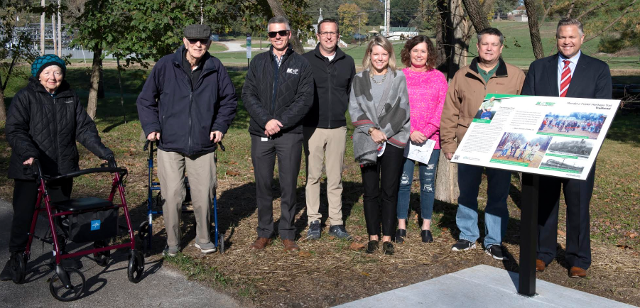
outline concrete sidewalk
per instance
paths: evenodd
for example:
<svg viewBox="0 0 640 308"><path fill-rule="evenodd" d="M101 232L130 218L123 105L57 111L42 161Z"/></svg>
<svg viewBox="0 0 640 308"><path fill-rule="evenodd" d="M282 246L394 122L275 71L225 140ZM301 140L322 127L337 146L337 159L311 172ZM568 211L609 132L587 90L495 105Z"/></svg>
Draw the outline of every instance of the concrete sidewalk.
<svg viewBox="0 0 640 308"><path fill-rule="evenodd" d="M359 307L382 307L386 308L401 307L523 307L564 307L597 308L634 307L629 305L540 280L536 281L536 290L538 295L531 297L520 296L517 292L519 274L485 265L479 265L474 267L408 286L338 306L342 308Z"/></svg>
<svg viewBox="0 0 640 308"><path fill-rule="evenodd" d="M112 261L105 267L100 267L94 261L84 257L80 259L83 265L81 269L86 279L85 293L76 301L64 303L56 300L49 292L49 280L53 274L49 264L51 253L51 245L33 241L31 259L27 266L26 282L18 286L11 281L0 282L0 307L134 307L138 306L171 307L242 307L239 303L229 296L187 279L180 272L163 267L162 258L154 262L146 261L142 280L136 284L129 282L127 277L128 255L127 251L112 251ZM0 236L0 267L9 259L8 243L13 212L11 204L0 199ZM42 234L48 227L47 220L40 216L35 234ZM75 244L68 244L69 248L80 247Z"/></svg>

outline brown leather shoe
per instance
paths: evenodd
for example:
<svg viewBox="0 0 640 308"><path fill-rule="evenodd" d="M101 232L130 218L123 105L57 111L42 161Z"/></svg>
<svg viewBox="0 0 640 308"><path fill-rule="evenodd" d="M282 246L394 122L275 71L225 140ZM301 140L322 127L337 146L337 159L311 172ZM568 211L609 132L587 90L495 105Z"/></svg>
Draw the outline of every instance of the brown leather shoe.
<svg viewBox="0 0 640 308"><path fill-rule="evenodd" d="M569 273L569 277L574 278L583 278L587 276L587 271L584 269L574 266L572 268L571 266Z"/></svg>
<svg viewBox="0 0 640 308"><path fill-rule="evenodd" d="M250 247L253 249L258 250L262 250L271 243L271 239L269 238L258 237L251 245Z"/></svg>
<svg viewBox="0 0 640 308"><path fill-rule="evenodd" d="M300 249L298 245L297 245L295 241L286 239L283 239L282 242L284 246L284 250L289 251L299 251Z"/></svg>
<svg viewBox="0 0 640 308"><path fill-rule="evenodd" d="M546 269L546 265L545 262L539 259L536 259L536 271L538 272L542 272Z"/></svg>

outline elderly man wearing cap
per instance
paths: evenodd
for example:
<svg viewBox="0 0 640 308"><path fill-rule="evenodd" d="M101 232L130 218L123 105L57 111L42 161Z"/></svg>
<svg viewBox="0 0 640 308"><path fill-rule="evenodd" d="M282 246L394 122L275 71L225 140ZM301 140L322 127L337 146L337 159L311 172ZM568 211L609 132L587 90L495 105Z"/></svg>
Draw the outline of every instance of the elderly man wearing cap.
<svg viewBox="0 0 640 308"><path fill-rule="evenodd" d="M175 256L180 249L180 217L182 205L186 194L184 181L185 169L189 176L190 192L196 220L196 235L195 246L205 253L215 252L216 248L210 239L210 211L214 196L216 183L216 166L214 158L217 143L221 141L235 116L237 103L235 89L225 68L219 60L208 53L211 31L208 25L189 25L184 30L183 45L173 54L165 56L157 62L149 76L137 100L138 112L142 127L148 140L158 142L158 173L164 201L163 210L167 239L166 255Z"/></svg>
<svg viewBox="0 0 640 308"><path fill-rule="evenodd" d="M13 280L17 283L21 283L23 279L17 270L20 258L26 259L25 250L37 199L38 183L30 167L37 158L45 175L54 176L79 170L78 163L79 159L76 140L97 156L115 165L113 152L102 144L95 125L82 106L79 98L64 79L66 71L65 62L55 55L48 54L36 58L31 67L32 77L26 87L16 93L9 108L5 128L6 138L12 150L8 171L8 177L14 180L13 203L13 216L9 243L10 259L0 275L0 280ZM68 200L72 192L73 178L47 182L47 192L52 202Z"/></svg>

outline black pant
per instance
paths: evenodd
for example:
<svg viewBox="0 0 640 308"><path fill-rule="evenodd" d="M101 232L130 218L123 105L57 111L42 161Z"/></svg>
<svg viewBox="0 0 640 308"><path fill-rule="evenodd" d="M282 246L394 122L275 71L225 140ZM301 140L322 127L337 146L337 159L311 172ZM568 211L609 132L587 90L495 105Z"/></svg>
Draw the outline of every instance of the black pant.
<svg viewBox="0 0 640 308"><path fill-rule="evenodd" d="M25 250L32 221L36 206L39 182L35 180L22 180L16 179L13 194L13 208L14 212L12 222L9 249L10 252L21 252ZM73 179L66 179L53 182L47 183L47 189L51 202L61 201L70 199L73 183ZM42 201L44 203L44 196Z"/></svg>
<svg viewBox="0 0 640 308"><path fill-rule="evenodd" d="M382 232L383 236L392 236L395 230L396 210L400 178L402 171L404 149L398 148L387 143L383 156L379 157L377 163L374 165L365 166L361 168L364 191L363 201L365 218L367 227L367 231L369 235L380 235L380 224L382 224Z"/></svg>
<svg viewBox="0 0 640 308"><path fill-rule="evenodd" d="M568 179L540 176L538 228L538 241L537 258L548 264L554 260L556 255L558 214L560 191L561 187L563 188L565 200L567 206L566 221L566 259L569 266L575 266L585 269L589 269L591 262L590 235L590 222L589 207L594 185L595 163L586 180Z"/></svg>
<svg viewBox="0 0 640 308"><path fill-rule="evenodd" d="M294 223L295 213L297 180L301 162L303 135L294 133L286 133L274 138L262 141L260 136L251 135L251 151L256 187L256 197L258 212L258 223L257 232L259 237L269 238L273 236L274 231L273 220L273 196L272 185L275 162L277 156L281 197L281 215L278 229L280 237L284 239L295 240L295 228Z"/></svg>

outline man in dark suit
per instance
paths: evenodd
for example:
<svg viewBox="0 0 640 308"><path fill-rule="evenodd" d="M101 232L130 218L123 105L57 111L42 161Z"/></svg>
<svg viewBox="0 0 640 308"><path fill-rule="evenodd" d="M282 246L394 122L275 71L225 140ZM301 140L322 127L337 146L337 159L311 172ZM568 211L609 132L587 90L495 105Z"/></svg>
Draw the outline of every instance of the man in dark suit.
<svg viewBox="0 0 640 308"><path fill-rule="evenodd" d="M609 68L606 63L581 53L580 47L584 39L583 25L577 20L565 18L558 23L556 35L558 54L537 60L531 64L522 89L522 95L552 96L586 98L612 99L612 82ZM570 268L569 277L585 277L591 262L589 205L594 186L595 162L586 180L567 179L545 176L540 176L538 230L538 241L536 267L537 271L542 271L554 260L556 253L558 212L560 191L562 186L567 207L566 222L566 260Z"/></svg>

